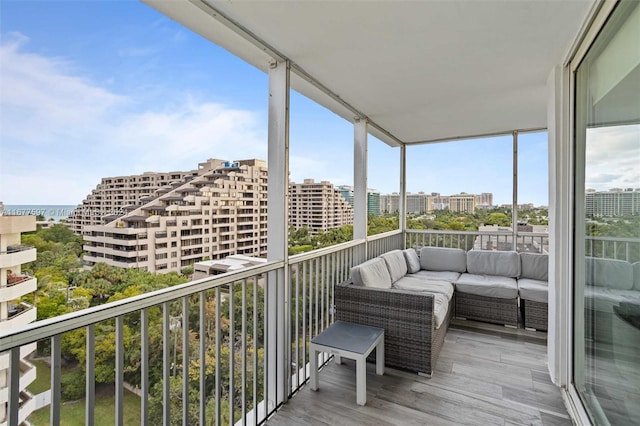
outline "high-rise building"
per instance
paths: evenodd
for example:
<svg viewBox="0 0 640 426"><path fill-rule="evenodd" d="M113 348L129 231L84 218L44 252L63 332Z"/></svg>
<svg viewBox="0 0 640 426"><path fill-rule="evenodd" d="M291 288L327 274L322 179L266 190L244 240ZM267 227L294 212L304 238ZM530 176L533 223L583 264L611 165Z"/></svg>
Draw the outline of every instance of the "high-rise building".
<svg viewBox="0 0 640 426"><path fill-rule="evenodd" d="M353 208L343 196L340 190L327 181L316 182L312 179L306 179L301 183L289 182L289 219L290 225L297 229L305 227L310 229L312 233L316 233L338 227L353 224Z"/></svg>
<svg viewBox="0 0 640 426"><path fill-rule="evenodd" d="M451 212L468 213L473 214L475 211L475 196L463 192L463 193L450 196L449 199L449 208Z"/></svg>
<svg viewBox="0 0 640 426"><path fill-rule="evenodd" d="M380 192L373 189L367 189L367 209L368 215L372 215L379 216L381 213L381 197ZM341 185L337 187L341 194L353 208L353 201L354 187L347 185Z"/></svg>
<svg viewBox="0 0 640 426"><path fill-rule="evenodd" d="M400 197L398 193L395 192L391 194L380 195L380 208L382 214L394 214L399 212L400 201Z"/></svg>
<svg viewBox="0 0 640 426"><path fill-rule="evenodd" d="M120 176L103 178L93 191L76 207L67 220L70 227L76 234L82 234L83 227L89 225L101 225L123 215L136 206L142 204L145 198L151 199L156 195L156 191L162 190L167 192L176 186L198 175L198 170L191 171L161 172L147 172L137 175ZM200 165L206 167L208 163Z"/></svg>
<svg viewBox="0 0 640 426"><path fill-rule="evenodd" d="M206 259L222 259L234 254L244 254L252 256L265 256L267 248L267 169L265 161L254 159L231 162L215 159L200 164L197 174L173 183L171 188L157 190L154 195L141 200L142 204L130 209L123 215L116 217L106 224L84 226L85 254L84 259L89 265L101 262L120 267L132 267L155 272L179 271L184 267Z"/></svg>
<svg viewBox="0 0 640 426"><path fill-rule="evenodd" d="M493 194L491 193L480 193L482 194L475 195L475 203L476 207L488 207L493 206Z"/></svg>
<svg viewBox="0 0 640 426"><path fill-rule="evenodd" d="M406 195L406 210L407 214L424 214L427 210L427 196L424 192L420 192L416 194L408 193Z"/></svg>
<svg viewBox="0 0 640 426"><path fill-rule="evenodd" d="M640 215L640 189L627 188L627 189L614 188L608 191L603 191L587 190L585 196L586 217L616 217L630 215Z"/></svg>
<svg viewBox="0 0 640 426"><path fill-rule="evenodd" d="M35 216L8 216L0 215L0 331L7 331L21 327L36 320L36 309L33 305L20 301L21 296L35 292L37 288L37 279L21 272L21 265L36 260L36 248L21 245L21 233L36 230ZM18 424L23 424L27 417L36 409L35 400L31 394L26 387L36 379L36 367L27 361L28 356L36 350L36 343L27 346L23 346L20 351L19 386L19 401ZM0 357L0 424L7 422L8 399L7 387L9 382L10 352L1 352Z"/></svg>

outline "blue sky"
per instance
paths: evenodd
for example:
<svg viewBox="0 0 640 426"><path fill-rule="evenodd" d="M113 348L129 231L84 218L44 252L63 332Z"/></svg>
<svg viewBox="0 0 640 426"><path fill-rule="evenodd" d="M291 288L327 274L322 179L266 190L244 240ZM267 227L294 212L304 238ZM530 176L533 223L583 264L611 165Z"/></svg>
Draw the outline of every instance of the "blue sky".
<svg viewBox="0 0 640 426"><path fill-rule="evenodd" d="M266 159L267 115L267 75L137 1L1 1L0 5L0 200L7 204L78 204L105 177L153 171L190 170L208 158L239 159L256 157ZM494 192L494 203L511 202L511 138L507 137L409 147L407 188L412 192L469 193ZM293 92L291 100L291 179L298 182L305 178L330 181L336 184L352 184L353 125L313 102ZM547 163L546 134L521 135L519 201L547 205ZM369 186L387 194L399 190L399 151L369 137Z"/></svg>

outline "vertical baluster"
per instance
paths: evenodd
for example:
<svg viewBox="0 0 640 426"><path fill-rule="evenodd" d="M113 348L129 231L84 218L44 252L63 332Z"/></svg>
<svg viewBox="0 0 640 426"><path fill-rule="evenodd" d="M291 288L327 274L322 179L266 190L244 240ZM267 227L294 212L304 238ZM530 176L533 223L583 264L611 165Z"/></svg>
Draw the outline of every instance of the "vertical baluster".
<svg viewBox="0 0 640 426"><path fill-rule="evenodd" d="M222 373L221 368L221 344L222 346L221 337L221 294L220 287L216 287L215 290L215 359L216 362L215 371L215 391L216 417L215 422L216 426L219 426L221 422L221 377Z"/></svg>
<svg viewBox="0 0 640 426"><path fill-rule="evenodd" d="M148 319L148 310L144 308L141 312L141 425L143 426L148 424L148 420L149 406L148 402L149 396L149 342Z"/></svg>
<svg viewBox="0 0 640 426"><path fill-rule="evenodd" d="M258 380L258 343L259 345L258 332L258 284L259 276L254 276L253 281L253 355L252 359L253 363L253 381L252 385L253 389L252 398L253 398L254 424L257 425L261 420L258 416L259 413L258 408L258 397L257 399L258 388L257 384Z"/></svg>
<svg viewBox="0 0 640 426"><path fill-rule="evenodd" d="M229 425L233 426L235 422L234 414L235 386L235 380L234 376L235 368L235 325L235 310L234 301L235 283L231 283L229 286L229 295L228 299L229 307L229 382L228 398L229 400Z"/></svg>
<svg viewBox="0 0 640 426"><path fill-rule="evenodd" d="M61 335L57 334L51 338L51 396L50 419L50 424L54 426L59 426L60 422L61 390Z"/></svg>
<svg viewBox="0 0 640 426"><path fill-rule="evenodd" d="M295 301L294 299L295 307L295 361L296 371L295 373L297 378L296 385L296 391L300 385L300 373L299 375L300 367L300 352L299 354L300 346L299 313L299 305L300 301L299 294L299 280L300 276L299 271L299 264L297 264L292 267L295 268L295 274L290 274L295 277Z"/></svg>
<svg viewBox="0 0 640 426"><path fill-rule="evenodd" d="M241 395L242 407L241 405L242 413L242 424L246 426L246 414L247 410L246 395L247 379L246 375L247 367L247 322L246 307L247 303L246 294L247 279L245 278L242 282L242 324L242 331L241 348L242 352L241 359Z"/></svg>
<svg viewBox="0 0 640 426"><path fill-rule="evenodd" d="M265 274L264 299L264 332L263 330L264 337L263 341L264 363L263 367L264 375L264 387L263 391L264 399L264 410L265 420L269 415L269 392L268 394L269 383L268 378L271 376L268 373L268 364L270 356L268 349L268 344L270 336L268 332L269 324L269 301L268 296L270 283L269 280L269 273Z"/></svg>
<svg viewBox="0 0 640 426"><path fill-rule="evenodd" d="M169 303L164 301L163 306L163 425L166 426L170 425L170 348L170 332Z"/></svg>
<svg viewBox="0 0 640 426"><path fill-rule="evenodd" d="M199 293L199 365L199 425L204 426L206 417L206 381L205 383L206 375L206 294L204 290Z"/></svg>
<svg viewBox="0 0 640 426"><path fill-rule="evenodd" d="M188 297L183 297L182 300L182 386L183 402L182 406L183 410L182 422L184 426L188 426L189 420L189 343L189 308Z"/></svg>
<svg viewBox="0 0 640 426"><path fill-rule="evenodd" d="M319 326L318 322L319 314L319 279L318 281L319 273L320 263L318 258L314 259L315 267L315 273L313 279L313 284L315 291L314 321L315 327L315 331L314 336L319 334Z"/></svg>
<svg viewBox="0 0 640 426"><path fill-rule="evenodd" d="M306 289L307 279L307 261L302 262L302 322L303 344L303 350L302 365L303 367L304 381L308 380L307 379L307 371L306 367L307 359L306 351L307 345L306 346L307 340L306 341L307 331L307 293Z"/></svg>
<svg viewBox="0 0 640 426"><path fill-rule="evenodd" d="M320 331L323 331L324 327L325 315L324 316L325 310L325 292L326 270L327 267L326 262L327 255L321 257L320 278Z"/></svg>
<svg viewBox="0 0 640 426"><path fill-rule="evenodd" d="M124 320L123 316L118 316L115 321L116 325L115 335L116 339L115 380L115 423L120 426L124 424L124 386L124 338L123 334L124 330Z"/></svg>
<svg viewBox="0 0 640 426"><path fill-rule="evenodd" d="M95 327L93 324L86 327L86 357L85 392L86 396L85 401L85 426L93 426L95 421L95 413L94 409L95 401Z"/></svg>
<svg viewBox="0 0 640 426"><path fill-rule="evenodd" d="M20 347L16 347L11 349L9 356L10 356L9 370L9 386L8 413L7 417L9 425L17 425L18 423L20 403L19 404L20 384Z"/></svg>

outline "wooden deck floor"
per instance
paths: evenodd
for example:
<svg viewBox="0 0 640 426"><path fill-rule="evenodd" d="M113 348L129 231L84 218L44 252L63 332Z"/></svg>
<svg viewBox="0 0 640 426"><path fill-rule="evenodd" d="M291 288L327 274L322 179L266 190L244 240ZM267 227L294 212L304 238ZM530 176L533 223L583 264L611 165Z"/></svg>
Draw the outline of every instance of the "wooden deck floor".
<svg viewBox="0 0 640 426"><path fill-rule="evenodd" d="M433 425L572 425L559 390L551 383L546 364L546 334L487 326L482 329L470 328L464 323L454 323L449 331L432 379L411 373L387 368L384 376L375 376L375 364L369 363L367 377L367 405L362 407L355 404L355 362L344 359L342 366L331 362L320 371L320 391L312 392L308 384L268 421L269 425Z"/></svg>

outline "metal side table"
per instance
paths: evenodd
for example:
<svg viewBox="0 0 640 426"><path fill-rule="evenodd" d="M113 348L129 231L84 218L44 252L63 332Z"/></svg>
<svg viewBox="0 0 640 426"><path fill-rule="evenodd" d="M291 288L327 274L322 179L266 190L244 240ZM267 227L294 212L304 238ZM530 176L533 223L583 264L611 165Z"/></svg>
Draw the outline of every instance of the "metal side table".
<svg viewBox="0 0 640 426"><path fill-rule="evenodd" d="M335 323L311 340L310 348L311 390L318 391L318 352L326 352L334 355L335 364L341 364L341 357L345 357L356 361L356 383L357 405L366 405L366 359L372 351L376 348L376 374L384 375L384 330L380 328L339 321Z"/></svg>

